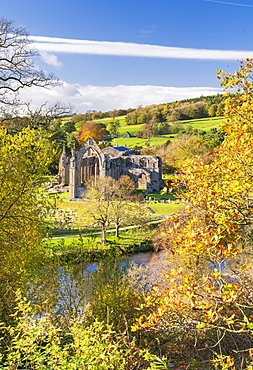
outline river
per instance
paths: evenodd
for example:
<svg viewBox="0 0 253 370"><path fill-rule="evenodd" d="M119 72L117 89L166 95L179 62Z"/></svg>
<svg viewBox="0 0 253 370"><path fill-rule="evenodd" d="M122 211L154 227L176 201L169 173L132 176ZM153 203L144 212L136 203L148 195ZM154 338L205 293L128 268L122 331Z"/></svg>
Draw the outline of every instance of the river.
<svg viewBox="0 0 253 370"><path fill-rule="evenodd" d="M151 275L155 274L159 270L166 266L169 266L168 259L168 253L167 251L163 251L157 252L151 251L153 252L136 253L132 255L127 258L122 258L120 262L123 266L128 265L130 269L132 265L135 268L139 268L143 267L149 270L150 274ZM98 267L98 263L96 262L97 263L92 263L86 264L83 266L83 271L90 273L94 272Z"/></svg>
<svg viewBox="0 0 253 370"><path fill-rule="evenodd" d="M128 280L135 290L142 291L148 291L153 283L157 284L162 283L164 276L162 272L167 265L169 269L169 260L167 251L161 251L157 253L156 252L138 253L134 254L128 258L124 258L112 265L106 265L106 260L103 260L99 263L93 263L81 264L74 272L70 273L70 270L60 269L59 274L59 290L60 294L57 309L58 312L63 312L70 307L76 307L80 313L85 309L85 305L89 303L91 291L94 286L94 281L98 281L102 284L110 281L115 273L116 269L121 272L121 276L127 275ZM101 268L98 269L99 264Z"/></svg>

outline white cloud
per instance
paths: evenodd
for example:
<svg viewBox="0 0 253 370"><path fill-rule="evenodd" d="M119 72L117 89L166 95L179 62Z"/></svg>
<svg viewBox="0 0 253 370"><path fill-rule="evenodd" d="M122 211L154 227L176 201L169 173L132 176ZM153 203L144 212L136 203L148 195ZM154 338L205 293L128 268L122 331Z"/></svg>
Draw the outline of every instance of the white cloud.
<svg viewBox="0 0 253 370"><path fill-rule="evenodd" d="M86 54L103 55L126 56L141 57L164 58L194 59L219 60L240 60L249 57L253 57L253 51L223 50L200 49L163 46L155 45L131 43L119 42L98 41L82 40L69 39L50 37L33 36L29 37L34 41L36 47L40 52L42 51L52 53L65 53Z"/></svg>
<svg viewBox="0 0 253 370"><path fill-rule="evenodd" d="M46 64L56 67L62 67L62 65L63 65L61 61L59 61L57 56L51 53L48 53L42 50L41 50L39 54L40 54L41 58Z"/></svg>
<svg viewBox="0 0 253 370"><path fill-rule="evenodd" d="M253 5L244 4L240 3L234 3L222 1L216 0L203 0L209 2L224 4L229 5L239 6L248 7L253 7Z"/></svg>
<svg viewBox="0 0 253 370"><path fill-rule="evenodd" d="M140 105L145 106L149 105L169 102L183 99L209 95L214 95L222 92L222 88L200 87L171 87L161 86L143 85L129 86L125 85L111 86L93 86L91 85L83 86L76 84L69 84L63 81L63 84L50 90L36 87L21 90L21 98L25 100L32 100L32 105L38 106L47 101L52 104L57 101L67 104L72 104L76 112L84 113L88 110L106 111L110 110L119 109L135 108Z"/></svg>

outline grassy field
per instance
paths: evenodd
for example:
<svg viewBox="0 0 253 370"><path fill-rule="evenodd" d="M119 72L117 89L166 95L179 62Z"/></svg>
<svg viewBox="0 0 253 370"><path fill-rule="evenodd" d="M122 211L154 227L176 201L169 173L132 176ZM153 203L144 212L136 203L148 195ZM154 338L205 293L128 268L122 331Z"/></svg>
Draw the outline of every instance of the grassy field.
<svg viewBox="0 0 253 370"><path fill-rule="evenodd" d="M185 124L185 125L194 127L195 128L203 130L208 131L212 128L216 128L223 124L225 120L224 117L207 117L209 118L205 118L186 120L176 121L175 123ZM124 135L127 131L134 135L140 130L143 125L144 124L131 125L127 125L125 119L126 116L123 116L115 118L120 121L120 125L119 132L120 136ZM96 120L96 122L100 122L106 124L113 119L109 118L105 118L100 120Z"/></svg>
<svg viewBox="0 0 253 370"><path fill-rule="evenodd" d="M120 237L116 237L114 229L107 234L108 243L104 245L100 243L101 236L100 233L100 228L84 227L77 217L76 221L69 223L66 230L63 224L54 233L58 238L45 240L44 244L45 252L50 258L60 258L61 261L71 261L78 263L85 261L96 261L104 257L108 253L119 253L123 255L131 254L137 252L146 252L152 250L152 237L155 233L159 224L153 224L140 227L136 227L120 231ZM171 194L162 195L159 192L146 195L152 199L143 203L143 207L147 207L151 210L156 213L149 216L151 221L157 215L163 216L175 213L183 208L183 205L179 203L177 199ZM85 201L72 202L68 198L68 193L62 193L57 202L58 213L62 211L65 216L67 212L78 214L89 212L89 203ZM171 203L157 203L162 199L169 199ZM72 234L80 234L78 237ZM138 193L141 193L141 189L139 189ZM88 234L82 236L81 233Z"/></svg>
<svg viewBox="0 0 253 370"><path fill-rule="evenodd" d="M46 222L48 227L52 230L53 234L57 236L61 236L72 235L73 233L78 234L80 229L82 233L91 233L100 231L100 228L89 226L87 224L82 218L89 213L89 202L82 200L76 202L69 200L67 191L56 198L55 205L58 210L56 214L49 217ZM149 214L149 220L151 221L176 213L182 209L183 205L179 203L179 200L172 194L166 194L162 195L158 192L155 193L147 194L146 193L144 201L142 204L146 209ZM143 193L143 189L138 189L139 194ZM169 199L170 203L162 202ZM113 223L110 228L114 228Z"/></svg>
<svg viewBox="0 0 253 370"><path fill-rule="evenodd" d="M182 205L177 202L179 201L173 200L172 199L171 203L154 203L154 200L150 203L144 203L143 205L147 206L153 210L156 214L164 216L165 215L170 215L176 212L181 209L182 209ZM61 210L67 210L71 209L73 211L77 211L84 210L84 208L88 208L86 203L79 201L81 202L72 202L68 200L65 200L59 204L58 208Z"/></svg>
<svg viewBox="0 0 253 370"><path fill-rule="evenodd" d="M100 119L96 119L93 121L98 122L106 125L110 122L113 121L113 118L111 117L108 117ZM115 118L116 120L120 122L120 126L124 126L126 125L125 118L127 116L119 116Z"/></svg>
<svg viewBox="0 0 253 370"><path fill-rule="evenodd" d="M124 123L123 121L119 129L119 136L123 136L126 132L129 132L131 135L136 136L141 129L142 129L143 125L144 124L130 125L126 125L125 121Z"/></svg>
<svg viewBox="0 0 253 370"><path fill-rule="evenodd" d="M134 137L132 138L124 138L120 137L112 140L112 144L115 146L116 145L122 145L131 148L140 147L142 148L150 146L152 147L164 144L169 140L169 137L158 138L156 137L151 137L150 140Z"/></svg>
<svg viewBox="0 0 253 370"><path fill-rule="evenodd" d="M126 146L131 148L140 147L145 147L150 146L152 147L164 144L168 140L173 140L175 135L164 135L164 137L158 137L150 138L150 140L140 138L136 137L130 138L123 138L122 136L127 132L134 136L136 136L143 126L143 124L133 125L126 125L125 116L116 118L120 121L119 136L118 138L112 139L112 145L121 145ZM208 118L190 120L178 121L180 124L208 132L213 128L217 128L221 126L224 122L224 117L212 117ZM99 120L95 120L105 124L111 120L111 118L106 118Z"/></svg>
<svg viewBox="0 0 253 370"><path fill-rule="evenodd" d="M190 126L195 129L199 129L208 132L213 128L217 128L223 124L225 120L224 117L212 117L208 118L205 118L193 120L180 121L180 122L186 124L184 125Z"/></svg>
<svg viewBox="0 0 253 370"><path fill-rule="evenodd" d="M146 240L148 238L153 235L155 230L157 226L150 228L137 228L126 230L122 230L120 233L120 237L115 237L115 231L110 231L107 233L108 245L104 245L103 248L107 249L115 242L119 243L124 246ZM92 235L91 232L90 236L75 236L64 238L64 245L67 247L71 246L74 243L79 243L84 247L88 248L93 246L100 242L100 234ZM51 242L55 245L62 243L62 239L59 235L59 239L52 239Z"/></svg>
<svg viewBox="0 0 253 370"><path fill-rule="evenodd" d="M148 203L144 204L153 210L153 211L162 216L168 215L168 216L173 214L183 209L184 206L178 202L173 202L169 203Z"/></svg>
<svg viewBox="0 0 253 370"><path fill-rule="evenodd" d="M111 252L123 255L129 255L138 252L145 252L153 250L151 239L156 232L158 224L153 224L152 226L137 228L121 231L119 237L115 237L113 232L107 234L107 244L100 244L100 235L96 235L72 237L57 239L53 239L45 240L44 244L45 252L49 257L59 257L62 259L67 261L72 260L77 262L86 261L95 261L104 257L106 253Z"/></svg>
<svg viewBox="0 0 253 370"><path fill-rule="evenodd" d="M129 132L131 135L136 136L143 126L143 124L131 125L127 125L125 119L126 116L118 116L120 117L116 117L116 120L120 122L119 133L120 138L122 136L127 132ZM107 125L111 120L112 122L112 118L109 117L109 118L98 119L94 121L97 122Z"/></svg>

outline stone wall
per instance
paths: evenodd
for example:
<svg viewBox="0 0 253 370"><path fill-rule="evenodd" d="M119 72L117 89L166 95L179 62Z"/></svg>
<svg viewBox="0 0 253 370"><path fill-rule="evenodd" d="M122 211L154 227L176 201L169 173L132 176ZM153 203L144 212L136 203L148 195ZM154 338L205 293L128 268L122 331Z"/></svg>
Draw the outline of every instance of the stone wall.
<svg viewBox="0 0 253 370"><path fill-rule="evenodd" d="M141 155L139 151L134 150L124 147L109 147L101 150L96 143L93 138L89 137L79 150L73 149L71 157L66 156L65 147L63 151L59 164L59 171L58 176L60 185L69 185L69 193L71 199L78 198L85 189L85 182L91 177L105 177L109 176L117 180L124 175L129 175L135 183L137 187L147 189L148 192L159 191L162 187L162 162L160 157L153 156Z"/></svg>

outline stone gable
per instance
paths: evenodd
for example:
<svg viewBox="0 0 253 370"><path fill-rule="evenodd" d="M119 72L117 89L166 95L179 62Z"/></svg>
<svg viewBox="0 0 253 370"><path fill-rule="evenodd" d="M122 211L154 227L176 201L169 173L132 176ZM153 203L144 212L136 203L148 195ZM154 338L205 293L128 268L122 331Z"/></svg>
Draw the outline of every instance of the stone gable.
<svg viewBox="0 0 253 370"><path fill-rule="evenodd" d="M90 137L85 142L79 150L73 149L71 157L67 156L64 147L59 163L59 171L58 176L59 182L62 186L69 185L69 194L71 199L78 198L85 189L85 182L91 177L105 177L109 176L117 180L124 175L129 175L134 182L137 188L145 188L148 192L159 191L162 187L162 162L160 157L143 155L140 155L140 152L123 146L108 147L101 150L96 143L94 139Z"/></svg>

